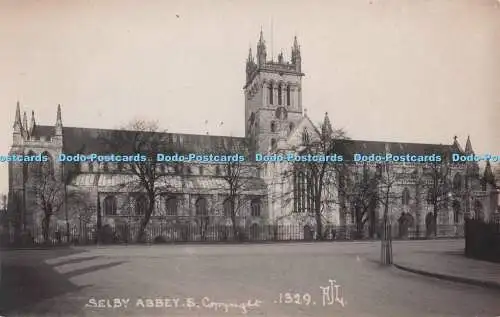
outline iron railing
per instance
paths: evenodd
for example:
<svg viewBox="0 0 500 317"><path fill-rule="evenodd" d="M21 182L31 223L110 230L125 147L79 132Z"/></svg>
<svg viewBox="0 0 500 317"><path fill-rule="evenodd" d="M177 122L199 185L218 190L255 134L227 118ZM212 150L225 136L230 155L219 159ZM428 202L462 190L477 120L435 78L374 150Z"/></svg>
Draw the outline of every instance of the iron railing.
<svg viewBox="0 0 500 317"><path fill-rule="evenodd" d="M245 242L290 241L316 241L320 240L339 241L370 240L378 240L381 236L381 225L370 231L368 227L360 229L355 225L329 225L323 226L321 235L317 234L314 226L304 226L296 224L265 225L255 224L236 227L221 224L212 224L201 221L197 223L150 223L146 226L143 242L152 243L201 242ZM125 223L102 226L99 236L96 224L83 222L78 225L71 225L68 232L65 224L51 226L45 233L41 226L32 228L23 236L22 242L36 245L92 244L98 243L111 244L135 243L140 229L140 223ZM455 238L464 238L464 224L450 225L439 225L433 230L410 228L394 223L390 225L392 238L396 240L416 239ZM12 230L3 230L1 241L4 246L15 245L19 244L19 236Z"/></svg>

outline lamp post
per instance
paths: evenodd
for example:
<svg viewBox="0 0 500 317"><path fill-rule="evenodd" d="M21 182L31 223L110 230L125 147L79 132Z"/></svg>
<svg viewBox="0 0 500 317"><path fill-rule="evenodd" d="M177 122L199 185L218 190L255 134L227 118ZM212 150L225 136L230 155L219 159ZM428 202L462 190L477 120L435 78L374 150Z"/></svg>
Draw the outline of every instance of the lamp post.
<svg viewBox="0 0 500 317"><path fill-rule="evenodd" d="M96 230L96 243L98 246L101 242L101 237L102 217L101 210L100 191L99 186L100 174L98 174L97 173L95 182L96 186L97 194L97 204L96 209L97 217Z"/></svg>

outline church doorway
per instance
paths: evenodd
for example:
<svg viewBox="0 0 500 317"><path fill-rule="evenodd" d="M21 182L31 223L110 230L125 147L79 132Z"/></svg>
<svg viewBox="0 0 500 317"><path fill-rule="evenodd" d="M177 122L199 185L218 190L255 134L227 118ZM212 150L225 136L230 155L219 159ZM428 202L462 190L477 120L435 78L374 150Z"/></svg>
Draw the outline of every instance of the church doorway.
<svg viewBox="0 0 500 317"><path fill-rule="evenodd" d="M483 209L483 206L481 202L477 200L476 200L474 204L474 215L475 219L479 220L484 221L484 217L485 217Z"/></svg>
<svg viewBox="0 0 500 317"><path fill-rule="evenodd" d="M314 236L314 232L310 226L309 225L305 225L303 228L304 236L304 240L309 241L313 240Z"/></svg>
<svg viewBox="0 0 500 317"><path fill-rule="evenodd" d="M414 220L413 216L409 213L405 212L403 212L399 218L398 221L399 233L399 237L404 239L408 238L409 233L409 229L413 227L414 225Z"/></svg>
<svg viewBox="0 0 500 317"><path fill-rule="evenodd" d="M436 225L435 218L433 214L433 212L428 212L425 218L426 232L426 236L428 237L432 235L432 234L436 234Z"/></svg>

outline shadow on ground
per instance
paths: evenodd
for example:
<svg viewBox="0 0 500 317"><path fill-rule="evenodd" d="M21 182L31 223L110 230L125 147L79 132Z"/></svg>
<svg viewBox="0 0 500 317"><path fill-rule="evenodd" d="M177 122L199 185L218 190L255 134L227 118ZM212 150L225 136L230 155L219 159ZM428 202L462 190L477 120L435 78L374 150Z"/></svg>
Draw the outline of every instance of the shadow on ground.
<svg viewBox="0 0 500 317"><path fill-rule="evenodd" d="M47 264L47 260L78 254L87 251L71 249L38 250L19 250L2 251L2 279L0 283L0 315L12 316L13 314L23 316L41 313L33 310L34 306L46 300L71 293L76 293L92 285L78 286L72 283L69 279L76 276L87 273L92 272L122 264L123 262L114 262L101 265L95 265L63 274L56 272L55 267L60 265L81 263L98 258L94 256L84 257L62 261L52 265ZM65 311L61 316L78 314L78 309L75 305L72 311Z"/></svg>

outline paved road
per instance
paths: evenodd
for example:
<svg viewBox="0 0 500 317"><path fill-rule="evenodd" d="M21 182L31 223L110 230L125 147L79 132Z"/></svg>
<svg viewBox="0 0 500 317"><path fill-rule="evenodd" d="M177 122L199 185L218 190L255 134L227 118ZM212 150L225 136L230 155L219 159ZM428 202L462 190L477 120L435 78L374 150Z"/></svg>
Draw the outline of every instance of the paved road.
<svg viewBox="0 0 500 317"><path fill-rule="evenodd" d="M222 316L315 316L339 316L366 317L371 316L396 317L405 316L468 317L483 316L494 317L500 315L500 292L476 287L433 279L377 265L380 243L327 243L305 244L183 246L117 246L102 248L83 248L72 251L4 251L4 273L3 288L10 286L9 292L2 294L3 306L19 313L5 312L7 316ZM397 242L395 257L406 250L433 250L450 246L456 247L456 241L425 242ZM122 306L118 307L84 307L89 306ZM328 280L335 280L333 287Z"/></svg>

